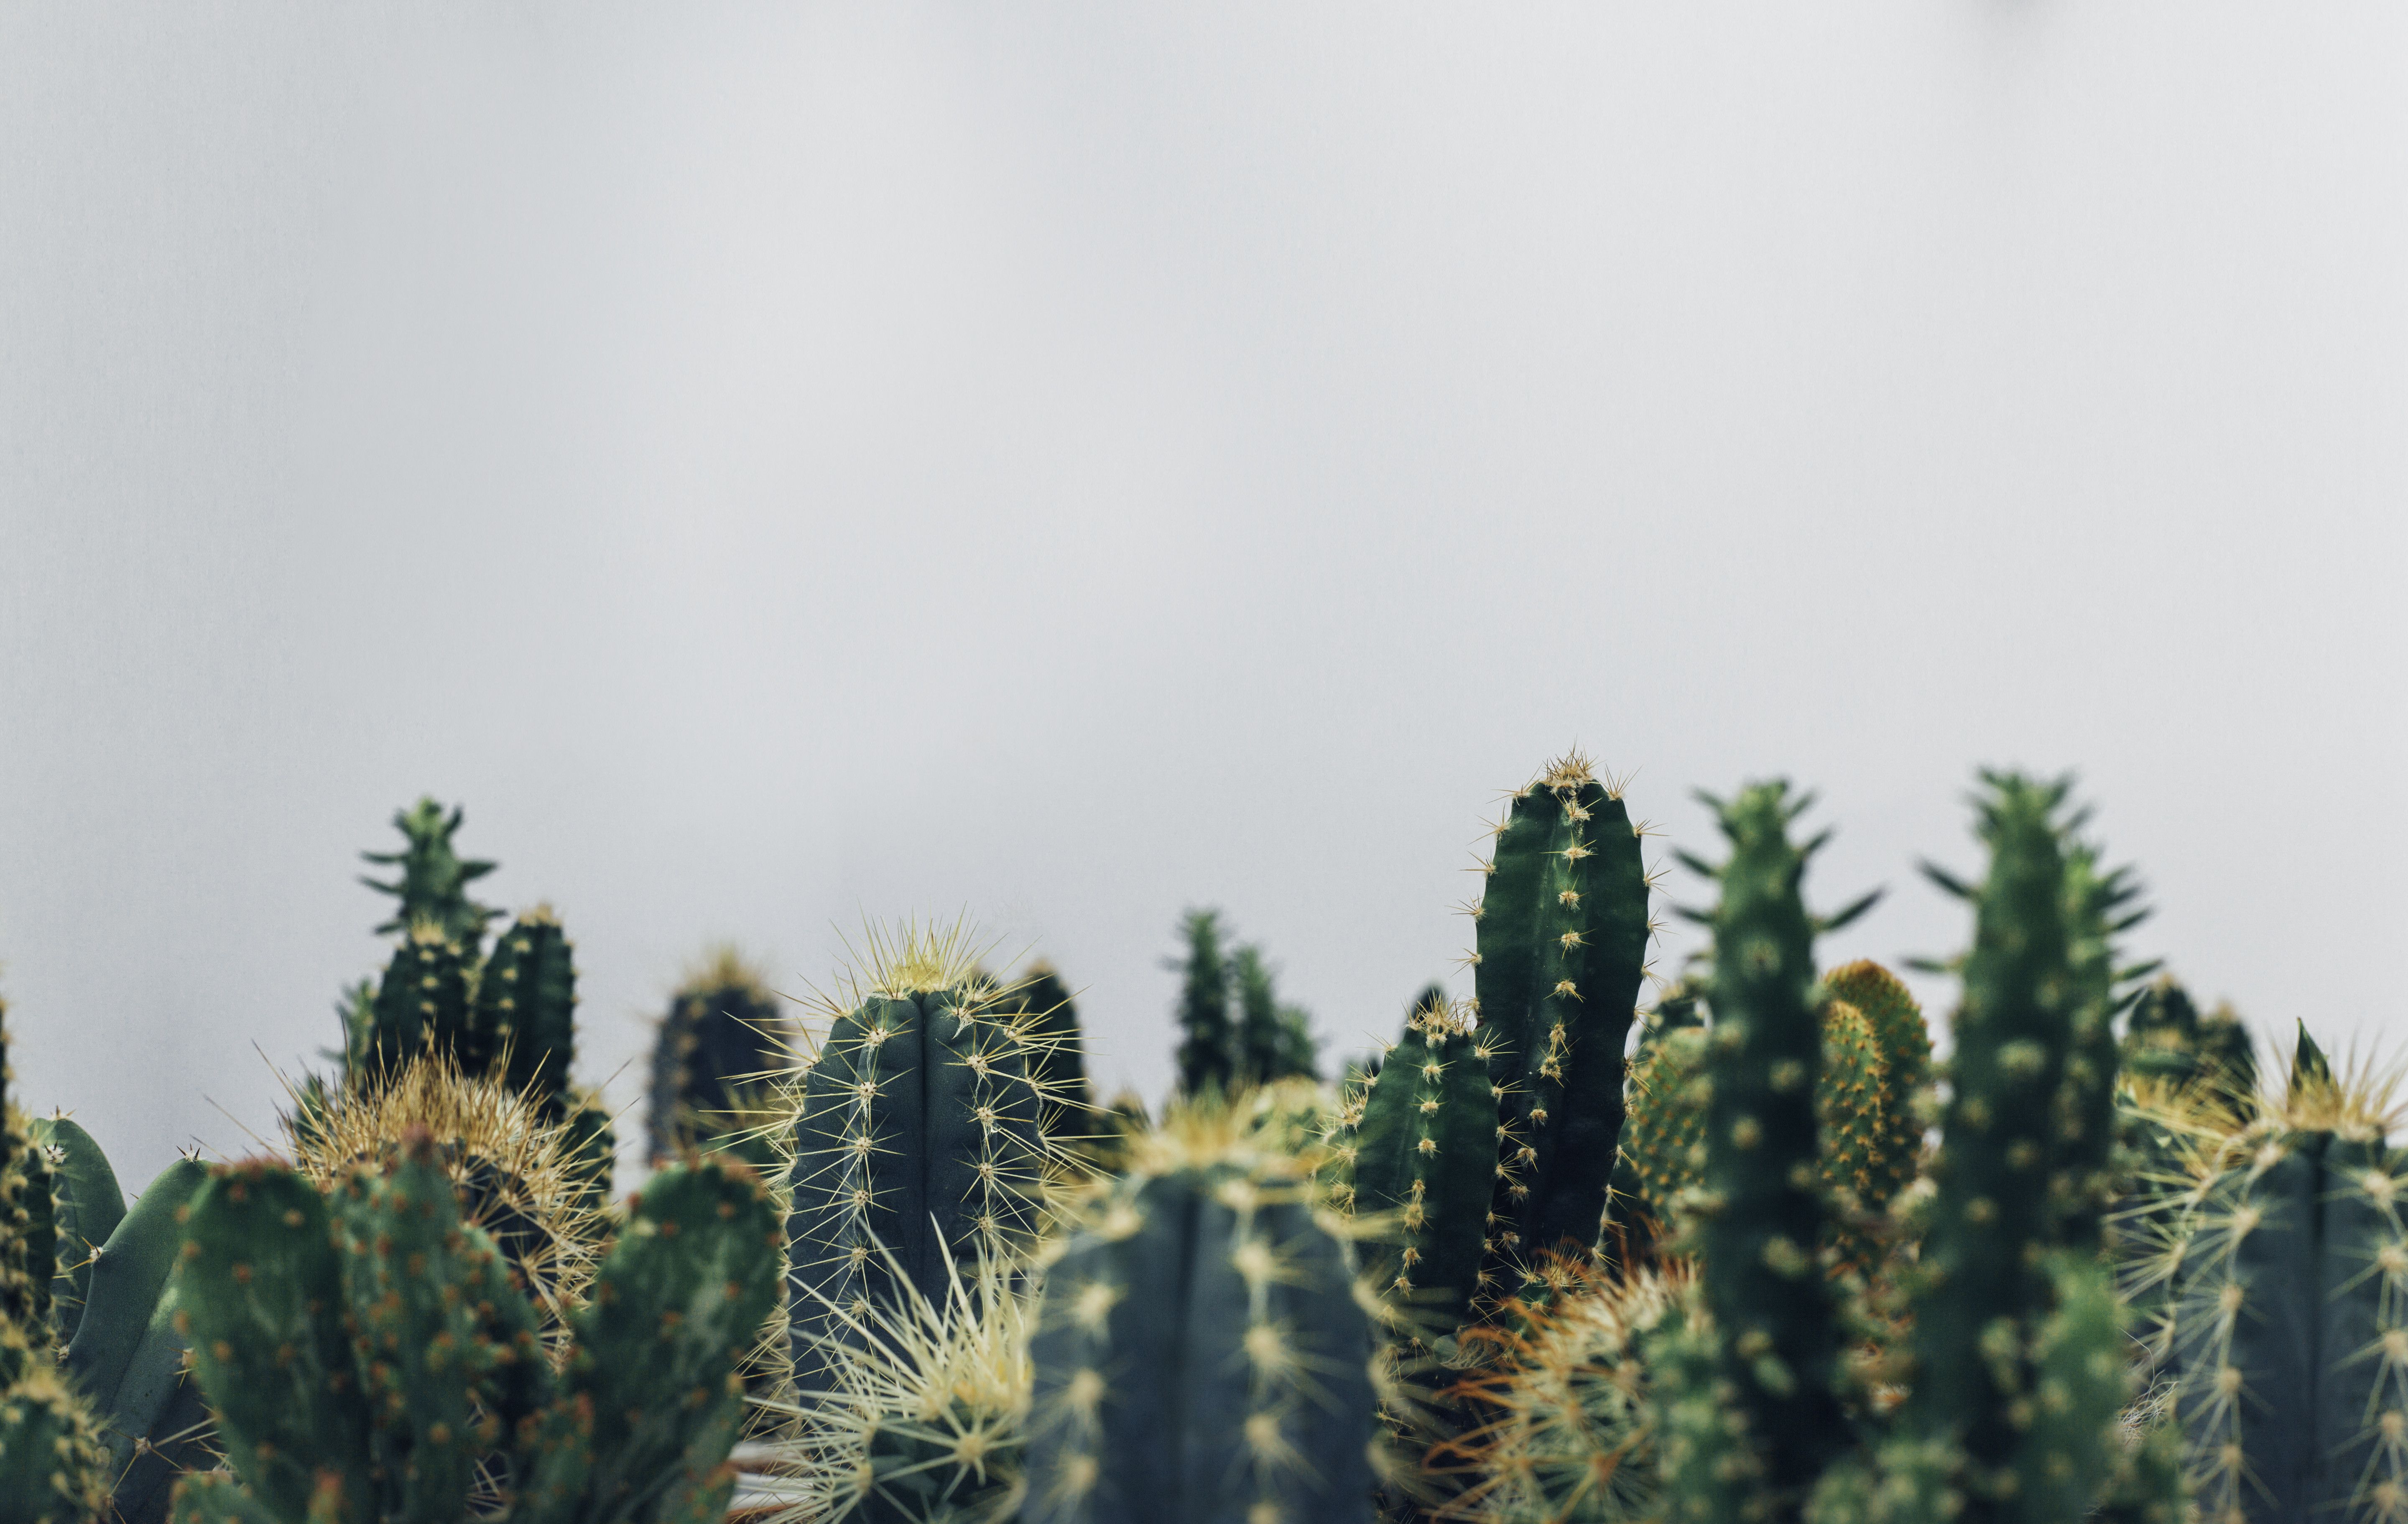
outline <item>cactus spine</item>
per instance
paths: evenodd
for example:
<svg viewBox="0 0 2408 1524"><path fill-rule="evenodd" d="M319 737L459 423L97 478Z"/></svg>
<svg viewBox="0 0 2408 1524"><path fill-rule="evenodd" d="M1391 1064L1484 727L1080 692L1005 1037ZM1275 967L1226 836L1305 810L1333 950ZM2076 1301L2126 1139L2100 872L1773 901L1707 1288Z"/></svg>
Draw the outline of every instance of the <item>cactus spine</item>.
<svg viewBox="0 0 2408 1524"><path fill-rule="evenodd" d="M1034 1347L1036 1417L1030 1449L1029 1524L1258 1524L1273 1520L1369 1520L1374 1400L1369 1370L1373 1323L1356 1300L1344 1246L1313 1218L1311 1182L1294 1159L1253 1146L1226 1115L1188 1113L1144 1141L1143 1157L1051 1261Z"/></svg>
<svg viewBox="0 0 2408 1524"><path fill-rule="evenodd" d="M1041 1128L1051 1104L1038 1079L1038 1038L1030 1016L976 969L961 931L937 934L910 928L893 942L872 941L873 967L838 1006L805 1077L789 1140L791 1318L798 1385L810 1389L826 1356L822 1346L845 1314L860 1318L944 1296L954 1265L1010 1267L1025 1256L1063 1156Z"/></svg>
<svg viewBox="0 0 2408 1524"><path fill-rule="evenodd" d="M734 1480L724 1461L740 1404L733 1372L774 1299L778 1235L769 1201L746 1173L711 1163L654 1175L600 1271L593 1301L574 1316L571 1350L557 1379L543 1356L531 1314L487 1235L459 1219L451 1183L422 1130L391 1165L354 1174L329 1198L297 1173L258 1161L217 1172L193 1204L182 1255L180 1307L203 1385L221 1417L239 1495L217 1482L180 1484L179 1518L263 1517L287 1524L449 1524L478 1506L509 1503L510 1519L537 1524L688 1524L717 1515ZM484 1496L480 1477L500 1477L498 1496Z"/></svg>
<svg viewBox="0 0 2408 1524"><path fill-rule="evenodd" d="M1636 830L1617 791L1598 781L1587 761L1575 752L1555 762L1513 798L1497 834L1478 907L1475 985L1481 1033L1494 1055L1491 1073L1501 1091L1498 1152L1504 1169L1494 1193L1486 1279L1507 1295L1531 1276L1539 1255L1569 1248L1584 1255L1599 1236L1623 1114L1624 1044L1635 1013L1650 935L1647 879Z"/></svg>

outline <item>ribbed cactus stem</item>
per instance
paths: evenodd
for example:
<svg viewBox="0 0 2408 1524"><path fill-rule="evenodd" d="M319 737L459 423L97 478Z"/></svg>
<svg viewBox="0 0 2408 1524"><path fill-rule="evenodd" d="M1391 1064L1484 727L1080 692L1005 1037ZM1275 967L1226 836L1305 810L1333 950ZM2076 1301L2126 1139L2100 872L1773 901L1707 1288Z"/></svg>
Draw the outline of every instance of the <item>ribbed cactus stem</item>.
<svg viewBox="0 0 2408 1524"><path fill-rule="evenodd" d="M1649 889L1637 830L1619 793L1596 777L1587 760L1575 753L1556 762L1513 798L1497 833L1477 910L1476 1002L1482 1033L1491 1039L1502 1109L1499 1160L1505 1171L1495 1191L1488 1280L1509 1295L1533 1275L1539 1257L1555 1251L1585 1254L1599 1236L1624 1112L1624 1052L1650 942Z"/></svg>
<svg viewBox="0 0 2408 1524"><path fill-rule="evenodd" d="M568 1106L575 1052L576 976L572 948L556 917L546 905L523 915L499 937L477 981L471 1031L456 1055L463 1070L479 1075L500 1069L509 1088L535 1098L550 1117L556 1118Z"/></svg>

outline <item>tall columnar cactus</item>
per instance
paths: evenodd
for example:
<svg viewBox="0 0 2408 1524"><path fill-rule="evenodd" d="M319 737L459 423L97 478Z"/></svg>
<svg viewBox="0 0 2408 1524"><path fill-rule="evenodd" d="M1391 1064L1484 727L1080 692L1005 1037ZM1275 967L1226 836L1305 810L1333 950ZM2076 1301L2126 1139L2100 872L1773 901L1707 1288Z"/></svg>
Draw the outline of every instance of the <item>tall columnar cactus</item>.
<svg viewBox="0 0 2408 1524"><path fill-rule="evenodd" d="M454 1057L470 1073L501 1072L511 1089L538 1097L546 1112L556 1117L574 1107L570 1071L575 1056L576 976L572 949L556 916L548 905L539 905L519 918L499 938L477 978L470 1032Z"/></svg>
<svg viewBox="0 0 2408 1524"><path fill-rule="evenodd" d="M824 1339L843 1314L864 1317L943 1296L954 1265L1010 1268L1024 1259L1039 1224L1049 1186L1066 1163L1067 1154L1043 1131L1044 1117L1059 1107L1040 1086L1039 1040L1033 1019L1008 992L978 974L961 936L908 930L896 942L872 942L872 966L839 1003L805 1078L790 1133L790 1311L798 1383L810 1387L824 1360Z"/></svg>
<svg viewBox="0 0 2408 1524"><path fill-rule="evenodd" d="M1150 1137L1133 1169L1052 1258L1033 1351L1036 1384L1027 1524L1262 1524L1268 1520L1369 1521L1375 1396L1369 1369L1374 1324L1355 1297L1345 1246L1314 1218L1312 1184L1293 1159L1253 1146L1226 1116L1188 1114Z"/></svg>
<svg viewBox="0 0 2408 1524"><path fill-rule="evenodd" d="M347 1033L346 1071L353 1075L396 1069L427 1052L442 1052L458 1060L479 1048L473 1023L472 990L477 969L472 954L432 919L413 923L394 951L371 999L359 1008L360 1018Z"/></svg>
<svg viewBox="0 0 2408 1524"><path fill-rule="evenodd" d="M762 975L731 946L714 948L677 990L655 1035L649 1102L648 1144L652 1158L674 1158L692 1150L733 1146L749 1161L767 1168L774 1159L775 1138L757 1131L770 1093L795 1063L800 1044Z"/></svg>
<svg viewBox="0 0 2408 1524"><path fill-rule="evenodd" d="M360 881L397 901L392 918L377 928L378 933L408 933L422 923L432 923L444 939L475 952L487 925L502 913L473 902L467 886L495 869L493 862L460 859L452 842L463 821L464 810L456 805L447 813L432 797L423 797L414 806L395 813L393 823L406 837L403 849L390 853L363 852L365 862L401 870L390 882L365 876Z"/></svg>
<svg viewBox="0 0 2408 1524"><path fill-rule="evenodd" d="M558 1375L543 1356L532 1317L490 1238L459 1218L451 1182L423 1132L387 1167L355 1173L329 1197L300 1174L260 1161L219 1170L192 1205L179 1277L179 1316L192 1337L198 1374L221 1420L234 1475L179 1484L178 1524L239 1519L288 1524L449 1524L480 1504L508 1503L512 1524L704 1524L724 1509L734 1476L725 1460L741 1407L736 1367L775 1298L779 1242L773 1206L748 1171L713 1162L660 1172L638 1198L573 1326L574 1339Z"/></svg>
<svg viewBox="0 0 2408 1524"><path fill-rule="evenodd" d="M1410 1016L1403 1038L1354 1093L1347 1097L1332 1133L1333 1197L1340 1207L1366 1222L1385 1224L1373 1237L1371 1282L1425 1331L1449 1332L1488 1299L1481 1278L1488 1243L1487 1216L1498 1174L1498 1102L1490 1074L1492 1056L1472 1028L1469 1011L1440 996Z"/></svg>
<svg viewBox="0 0 2408 1524"><path fill-rule="evenodd" d="M1843 922L1870 904L1864 899L1820 925L1804 908L1800 884L1817 842L1793 845L1788 830L1807 803L1777 782L1749 787L1728 804L1711 799L1732 850L1719 867L1688 860L1719 881L1721 894L1712 917L1714 954L1709 1000L1715 1018L1708 1039L1707 1180L1694 1200L1702 1300L1718 1337L1716 1385L1727 1396L1728 1429L1718 1443L1684 1435L1667 1446L1667 1480L1684 1517L1700 1513L1699 1500L1736 1489L1769 1517L1793 1508L1850 1435L1834 1387L1842 1341L1829 1285L1816 1258L1829 1220L1813 1164L1819 1152L1816 1094L1824 1047L1813 945L1818 929Z"/></svg>
<svg viewBox="0 0 2408 1524"><path fill-rule="evenodd" d="M1182 923L1186 953L1174 966L1182 971L1182 988L1177 1018L1182 1036L1176 1058L1181 1093L1198 1098L1209 1092L1227 1093L1235 1080L1235 1033L1231 1024L1227 957L1223 949L1218 912L1208 909L1190 910Z"/></svg>
<svg viewBox="0 0 2408 1524"><path fill-rule="evenodd" d="M1509 1293L1529 1277L1540 1256L1559 1250L1585 1254L1599 1234L1624 1110L1625 1041L1635 1014L1650 935L1648 884L1637 831L1618 792L1598 780L1586 760L1574 753L1554 763L1513 798L1496 836L1477 907L1476 998L1482 1037L1495 1056L1492 1072L1501 1092L1499 1161L1506 1168L1495 1189L1488 1280Z"/></svg>
<svg viewBox="0 0 2408 1524"><path fill-rule="evenodd" d="M2386 1137L2395 1117L2386 1083L2363 1071L2335 1077L2303 1033L2286 1091L2226 1136L2202 1141L2195 1184L2174 1195L2157 1244L2132 1266L2138 1278L2166 1283L2164 1325L2157 1332L2182 1426L2186 1466L2204 1524L2254 1524L2327 1518L2357 1524L2408 1518L2408 1160Z"/></svg>

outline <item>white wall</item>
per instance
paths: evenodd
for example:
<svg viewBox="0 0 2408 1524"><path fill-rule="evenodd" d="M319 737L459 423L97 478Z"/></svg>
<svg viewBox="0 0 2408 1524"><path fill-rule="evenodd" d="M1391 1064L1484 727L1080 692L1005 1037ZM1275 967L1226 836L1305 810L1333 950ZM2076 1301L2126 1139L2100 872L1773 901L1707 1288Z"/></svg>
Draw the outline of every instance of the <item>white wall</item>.
<svg viewBox="0 0 2408 1524"><path fill-rule="evenodd" d="M1884 881L1894 896L1830 955L1952 951L1965 919L1913 874L1919 854L1973 865L1961 797L1977 762L2080 768L2112 847L2143 865L2161 913L2139 942L2259 1021L2369 1039L2399 1019L2402 876L2408 360L2408 13L2397 6L1936 0L1818 5L632 6L11 6L0 11L0 938L24 1099L74 1109L139 1183L181 1142L237 1154L270 1125L276 1080L333 1037L332 992L380 961L352 856L418 791L462 799L501 900L552 899L581 943L589 1078L631 1059L682 959L713 935L755 947L793 989L830 974L841 925L963 908L1082 982L1102 1071L1155 1090L1168 1080L1170 926L1188 903L1221 904L1343 1047L1358 1047L1464 946L1468 852L1496 795L1575 739L1635 776L1631 797L1684 846L1712 847L1690 790L1780 770L1819 786L1842 833L1813 884L1826 904Z"/></svg>

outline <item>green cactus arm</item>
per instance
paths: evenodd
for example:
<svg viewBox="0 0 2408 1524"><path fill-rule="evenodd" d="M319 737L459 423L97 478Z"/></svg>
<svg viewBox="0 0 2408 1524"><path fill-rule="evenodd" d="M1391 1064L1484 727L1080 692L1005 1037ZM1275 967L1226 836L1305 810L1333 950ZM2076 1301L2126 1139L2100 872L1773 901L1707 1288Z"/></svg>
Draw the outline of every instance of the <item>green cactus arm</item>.
<svg viewBox="0 0 2408 1524"><path fill-rule="evenodd" d="M665 1498L685 1510L699 1492L724 1502L734 1475L724 1463L742 1413L742 1383L738 1374L778 1295L782 1238L771 1197L743 1166L708 1161L664 1169L648 1181L595 1280L590 1303L575 1317L575 1351L564 1379L567 1400L590 1404L592 1469L580 1524L654 1521Z"/></svg>
<svg viewBox="0 0 2408 1524"><path fill-rule="evenodd" d="M1575 755L1557 761L1513 800L1498 831L1477 912L1475 988L1480 1021L1501 1059L1493 1077L1501 1093L1500 1176L1495 1194L1491 1281L1516 1289L1545 1252L1586 1253L1604 1226L1608 1189L1624 1117L1625 1049L1650 941L1649 889L1636 829L1620 796L1595 778L1586 761Z"/></svg>
<svg viewBox="0 0 2408 1524"><path fill-rule="evenodd" d="M1762 1467L1757 1507L1792 1507L1850 1438L1834 1387L1842 1332L1818 1255L1830 1225L1812 1163L1821 1149L1816 1103L1823 1044L1813 949L1816 924L1802 904L1801 883L1813 846L1793 845L1788 829L1808 803L1774 782L1751 786L1727 805L1713 800L1731 855L1716 872L1721 895L1712 919L1715 961L1710 998L1715 1019L1708 1039L1707 1182L1697 1222L1703 1299L1721 1344L1720 1369Z"/></svg>
<svg viewBox="0 0 2408 1524"><path fill-rule="evenodd" d="M539 906L518 919L498 939L476 983L471 1030L458 1057L464 1068L480 1074L507 1061L506 1080L512 1090L539 1097L548 1114L557 1115L569 1096L575 1048L576 975L572 948L557 919L547 906Z"/></svg>
<svg viewBox="0 0 2408 1524"><path fill-rule="evenodd" d="M2068 787L1993 775L1981 803L1980 831L1992 854L1987 876L1974 894L1975 943L1966 963L1942 1146L1932 1166L1938 1188L1923 1253L1926 1288L1917 1300L1913 1343L1915 1363L1914 1418L1925 1432L1960 1443L1972 1468L1972 1496L1986 1499L2018 1442L2013 1405L2028 1377L2022 1352L2051 1294L2039 1265L2055 1224L2052 1120L2072 1033L2073 997L2064 903L2066 870L2057 819ZM2002 1326L2014 1348L2000 1354Z"/></svg>
<svg viewBox="0 0 2408 1524"><path fill-rule="evenodd" d="M31 1124L32 1139L53 1155L51 1188L56 1241L51 1314L61 1344L71 1342L87 1302L93 1256L125 1215L124 1194L102 1148L80 1125L65 1118L35 1119Z"/></svg>
<svg viewBox="0 0 2408 1524"><path fill-rule="evenodd" d="M1882 1129L1877 1147L1871 1189L1866 1192L1866 1205L1880 1208L1915 1178L1924 1145L1924 1130L1917 1112L1917 1097L1931 1081L1932 1046L1928 1027L1920 1006L1904 984L1880 964L1868 960L1848 963L1826 975L1824 987L1830 998L1855 1005L1870 1021L1881 1052L1882 1078L1879 1106Z"/></svg>
<svg viewBox="0 0 2408 1524"><path fill-rule="evenodd" d="M1385 1218L1388 1225L1375 1247L1371 1281L1412 1318L1449 1332L1484 1300L1480 1280L1487 1240L1487 1217L1497 1172L1498 1105L1489 1075L1488 1057L1466 1018L1442 1001L1411 1017L1402 1040L1366 1087L1351 1140L1351 1209L1359 1218Z"/></svg>
<svg viewBox="0 0 2408 1524"><path fill-rule="evenodd" d="M46 1361L35 1364L14 1384L0 1390L0 1524L91 1524L108 1505L108 1463L93 1417L80 1397Z"/></svg>
<svg viewBox="0 0 2408 1524"><path fill-rule="evenodd" d="M2032 1356L2035 1376L2028 1423L2010 1466L2016 1478L2012 1505L2023 1524L2059 1524L2087 1517L2122 1452L2121 1417L2130 1388L2124 1335L2110 1272L2091 1255L2058 1249L2046 1269L2054 1289L2055 1306L2037 1332Z"/></svg>
<svg viewBox="0 0 2408 1524"><path fill-rule="evenodd" d="M216 1170L191 1204L177 1275L176 1326L191 1341L194 1365L235 1471L270 1512L293 1521L306 1517L321 1469L338 1474L354 1511L348 1524L368 1524L374 1517L369 1408L352 1349L341 1262L325 1204L310 1182L283 1166L255 1160Z"/></svg>
<svg viewBox="0 0 2408 1524"><path fill-rule="evenodd" d="M1833 1208L1826 1215L1824 1244L1835 1249L1841 1263L1863 1275L1872 1272L1879 1253L1878 1237L1889 1180L1884 1148L1890 1133L1882 1109L1887 1090L1882 1049L1870 1020L1860 1009L1842 1000L1828 1000L1819 1012L1821 1061L1815 1090L1819 1172Z"/></svg>
<svg viewBox="0 0 2408 1524"><path fill-rule="evenodd" d="M280 1517L255 1500L236 1477L227 1473L200 1474L183 1478L176 1484L169 1517L170 1524L285 1524Z"/></svg>
<svg viewBox="0 0 2408 1524"><path fill-rule="evenodd" d="M129 1521L151 1517L182 1470L205 1463L210 1453L208 1417L197 1384L186 1367L187 1341L178 1330L171 1287L188 1207L208 1180L208 1169L194 1160L179 1160L152 1180L108 1239L93 1264L87 1304L76 1336L67 1348L64 1367L80 1389L91 1397L118 1478L112 1504Z"/></svg>
<svg viewBox="0 0 2408 1524"><path fill-rule="evenodd" d="M356 1317L355 1346L370 1404L373 1452L388 1485L384 1524L454 1524L466 1509L481 1449L472 1395L495 1362L471 1296L471 1261L498 1264L499 1255L483 1233L464 1226L451 1179L434 1161L432 1135L420 1128L405 1143L402 1156L381 1174L359 1171L334 1192L334 1217L347 1258L345 1276Z"/></svg>
<svg viewBox="0 0 2408 1524"><path fill-rule="evenodd" d="M1609 1244L1618 1263L1641 1266L1659 1259L1684 1193L1701 1187L1705 1178L1707 1099L1712 1085L1706 1072L1707 1033L1703 1026L1683 1026L1653 1033L1635 1061L1627 1094L1627 1117L1613 1176L1614 1205Z"/></svg>

